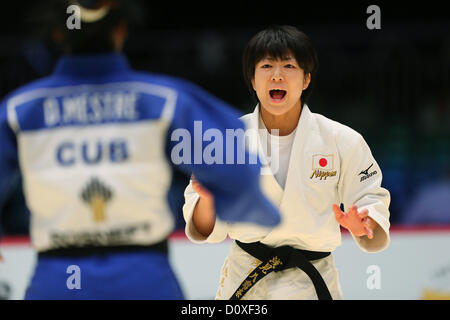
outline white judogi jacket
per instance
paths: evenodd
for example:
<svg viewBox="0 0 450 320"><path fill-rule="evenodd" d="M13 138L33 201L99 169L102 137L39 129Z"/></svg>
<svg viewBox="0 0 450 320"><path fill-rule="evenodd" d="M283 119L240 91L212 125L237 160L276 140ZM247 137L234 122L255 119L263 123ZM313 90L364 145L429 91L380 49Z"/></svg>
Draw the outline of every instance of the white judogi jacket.
<svg viewBox="0 0 450 320"><path fill-rule="evenodd" d="M186 222L186 234L190 240L197 243L208 242L212 243L222 241L227 237L244 242L260 241L265 244L276 247L286 245L301 249L315 251L334 251L341 243L341 231L332 209L332 203L343 203L346 212L353 203L357 206L359 211L368 208L370 217L379 224L372 239L352 235L359 247L365 252L379 252L389 245L389 211L390 195L388 191L381 187L382 173L363 137L353 129L318 114L313 113L304 105L296 131L291 153L286 183L283 191L267 166L262 170L261 181L265 194L279 208L282 218L281 224L270 230L247 224L229 224L216 219L215 228L207 240L196 231L192 221L192 214L199 197L190 184L185 191L185 203L183 211ZM300 269L296 268L270 274L263 279L243 297L249 299L317 299L314 288L308 277ZM246 253L233 243L229 254L224 264L217 298L228 299L252 270L258 265L259 261ZM313 263L323 276L334 299L342 297L337 272L334 266L332 255ZM251 134L257 136L259 113L258 105L253 113L241 117L247 129L251 129ZM258 153L263 162L265 156L259 143L249 145L250 150ZM284 285L291 289L283 290ZM271 281L276 278L285 280Z"/></svg>

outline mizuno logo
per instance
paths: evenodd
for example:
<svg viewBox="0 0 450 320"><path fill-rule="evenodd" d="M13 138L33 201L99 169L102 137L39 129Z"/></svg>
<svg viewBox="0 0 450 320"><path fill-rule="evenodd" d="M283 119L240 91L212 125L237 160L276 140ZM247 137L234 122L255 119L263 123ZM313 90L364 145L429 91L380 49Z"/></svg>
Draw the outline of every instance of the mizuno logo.
<svg viewBox="0 0 450 320"><path fill-rule="evenodd" d="M369 173L368 174L369 169L373 166L373 162L366 170L361 171L358 175L364 174L362 175L368 175Z"/></svg>
<svg viewBox="0 0 450 320"><path fill-rule="evenodd" d="M369 173L370 168L373 166L373 162L368 168L360 172L358 175L363 175L360 180L360 182L361 182L377 174L377 171L375 170Z"/></svg>

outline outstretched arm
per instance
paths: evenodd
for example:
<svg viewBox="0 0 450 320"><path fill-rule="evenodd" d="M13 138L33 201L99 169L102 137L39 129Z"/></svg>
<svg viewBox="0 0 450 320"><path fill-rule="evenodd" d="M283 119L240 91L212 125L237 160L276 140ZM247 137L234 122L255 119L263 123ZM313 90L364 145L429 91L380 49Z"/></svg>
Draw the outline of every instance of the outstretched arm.
<svg viewBox="0 0 450 320"><path fill-rule="evenodd" d="M378 252L384 250L390 243L389 230L390 225L389 218L389 211L390 195L388 191L381 186L382 182L382 173L367 144L361 135L357 134L349 134L344 138L342 138L340 145L342 157L341 168L341 175L338 188L340 196L340 200L348 211L345 215L333 205L333 208L337 221L343 226L351 231L351 233L357 244L363 251L370 252Z"/></svg>

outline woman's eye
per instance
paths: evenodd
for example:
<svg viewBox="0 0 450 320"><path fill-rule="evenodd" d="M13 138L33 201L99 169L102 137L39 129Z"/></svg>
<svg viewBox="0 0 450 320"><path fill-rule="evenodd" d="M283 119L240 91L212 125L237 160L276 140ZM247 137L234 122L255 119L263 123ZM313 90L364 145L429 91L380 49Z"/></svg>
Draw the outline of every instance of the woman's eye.
<svg viewBox="0 0 450 320"><path fill-rule="evenodd" d="M284 67L289 68L295 68L295 66L291 64L288 64Z"/></svg>
<svg viewBox="0 0 450 320"><path fill-rule="evenodd" d="M268 64L265 64L260 67L265 68L269 68L272 66Z"/></svg>

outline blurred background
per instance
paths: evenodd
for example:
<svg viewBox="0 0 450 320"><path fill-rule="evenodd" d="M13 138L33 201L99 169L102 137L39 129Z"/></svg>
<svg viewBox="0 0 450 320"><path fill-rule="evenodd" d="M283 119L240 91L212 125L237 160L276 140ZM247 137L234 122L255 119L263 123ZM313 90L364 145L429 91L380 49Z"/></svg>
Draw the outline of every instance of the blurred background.
<svg viewBox="0 0 450 320"><path fill-rule="evenodd" d="M287 1L239 3L226 2L202 4L191 1L184 3L141 1L140 23L131 29L124 51L135 69L183 77L198 84L245 113L252 111L255 105L244 83L241 68L241 56L245 45L254 34L271 24L287 24L296 26L307 34L315 43L319 60L318 78L309 105L311 110L354 128L364 136L383 172L383 186L391 192L391 222L394 226L413 225L450 225L450 15L442 2L399 2L381 3L338 1L316 4L311 1ZM61 52L52 41L50 35L36 36L36 27L28 23L31 1L7 2L0 20L0 97L28 82L50 74ZM28 235L29 216L21 189L21 177L17 176L15 187L10 190L9 201L1 210L0 222L2 235ZM377 4L381 10L381 29L368 30L366 23L371 14L365 12L370 4ZM184 229L184 221L178 213L177 231Z"/></svg>

